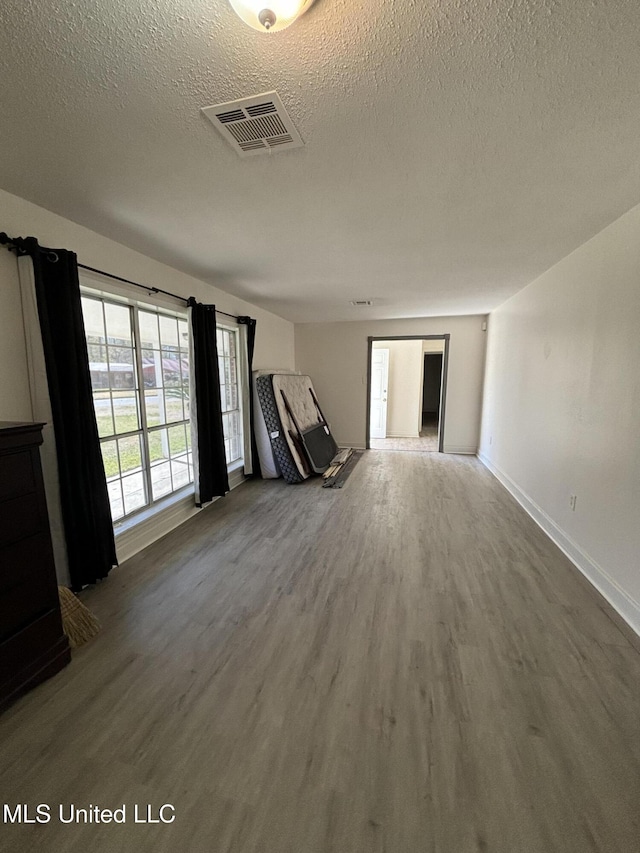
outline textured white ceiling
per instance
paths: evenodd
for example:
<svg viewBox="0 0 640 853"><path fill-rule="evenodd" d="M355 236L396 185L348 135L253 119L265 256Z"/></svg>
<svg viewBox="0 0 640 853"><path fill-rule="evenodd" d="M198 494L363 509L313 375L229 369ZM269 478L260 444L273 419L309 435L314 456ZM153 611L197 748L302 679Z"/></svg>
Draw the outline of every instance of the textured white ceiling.
<svg viewBox="0 0 640 853"><path fill-rule="evenodd" d="M283 33L261 34L243 25L225 0L2 0L0 7L0 183L1 187L297 322L487 312L640 201L640 2L627 0L318 0L307 14ZM200 107L276 89L307 145L301 149L241 160L201 115ZM374 298L374 308L356 309L348 304L353 298Z"/></svg>

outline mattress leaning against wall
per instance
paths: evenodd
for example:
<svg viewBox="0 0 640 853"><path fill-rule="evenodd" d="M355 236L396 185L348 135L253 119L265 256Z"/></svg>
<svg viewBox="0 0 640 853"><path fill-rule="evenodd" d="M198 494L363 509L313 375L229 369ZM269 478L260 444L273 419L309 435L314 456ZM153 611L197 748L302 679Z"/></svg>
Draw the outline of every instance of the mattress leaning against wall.
<svg viewBox="0 0 640 853"><path fill-rule="evenodd" d="M266 429L277 465L287 483L298 483L308 478L311 473L324 473L338 449L322 412L309 376L292 373L261 374L255 378L255 387Z"/></svg>
<svg viewBox="0 0 640 853"><path fill-rule="evenodd" d="M300 455L308 462L308 470L314 473L324 473L329 466L338 449L323 414L312 383L309 376L299 375L292 376L275 374L271 377L274 396L282 424L290 426L287 433L290 448L298 450Z"/></svg>
<svg viewBox="0 0 640 853"><path fill-rule="evenodd" d="M254 431L262 475L263 479L274 479L282 476L276 457L275 458L258 393L257 384L257 378L264 375L296 373L287 369L257 369L252 372L252 390L254 401Z"/></svg>

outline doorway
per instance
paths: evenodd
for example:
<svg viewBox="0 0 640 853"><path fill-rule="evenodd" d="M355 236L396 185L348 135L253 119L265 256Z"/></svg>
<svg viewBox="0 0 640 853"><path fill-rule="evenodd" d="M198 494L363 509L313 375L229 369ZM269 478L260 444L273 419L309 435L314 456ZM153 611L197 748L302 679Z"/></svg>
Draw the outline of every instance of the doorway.
<svg viewBox="0 0 640 853"><path fill-rule="evenodd" d="M417 336L397 336L385 338L369 337L369 350L367 388L367 448L379 450L430 452L444 452L446 392L449 334Z"/></svg>
<svg viewBox="0 0 640 853"><path fill-rule="evenodd" d="M442 383L443 361L444 353L426 352L422 355L424 359L423 370L423 382L421 398L421 422L420 437L428 440L434 445L433 449L437 449L440 423L440 410Z"/></svg>

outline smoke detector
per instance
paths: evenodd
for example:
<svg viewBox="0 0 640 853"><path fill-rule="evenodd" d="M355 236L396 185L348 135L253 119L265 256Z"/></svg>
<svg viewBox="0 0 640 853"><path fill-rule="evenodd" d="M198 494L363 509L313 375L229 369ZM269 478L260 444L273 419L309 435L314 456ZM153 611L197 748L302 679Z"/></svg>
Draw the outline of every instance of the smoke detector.
<svg viewBox="0 0 640 853"><path fill-rule="evenodd" d="M221 104L202 108L201 111L236 152L243 157L302 147L304 143L288 114L277 92L273 91Z"/></svg>

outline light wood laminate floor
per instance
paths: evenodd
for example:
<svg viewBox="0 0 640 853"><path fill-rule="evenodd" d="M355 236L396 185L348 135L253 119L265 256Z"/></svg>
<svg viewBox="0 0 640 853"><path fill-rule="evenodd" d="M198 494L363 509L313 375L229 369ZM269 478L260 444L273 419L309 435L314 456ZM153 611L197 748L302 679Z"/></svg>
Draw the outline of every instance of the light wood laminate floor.
<svg viewBox="0 0 640 853"><path fill-rule="evenodd" d="M83 597L105 626L94 642L77 653L65 671L22 699L0 718L0 792L3 803L128 807L126 825L60 825L55 815L49 825L0 825L1 851L216 853L630 853L640 850L640 659L631 635L579 574L476 459L438 454L366 452L343 490L323 490L317 479L296 487L273 481L246 484L113 572L109 580ZM174 804L177 817L172 825L133 824L135 804Z"/></svg>

